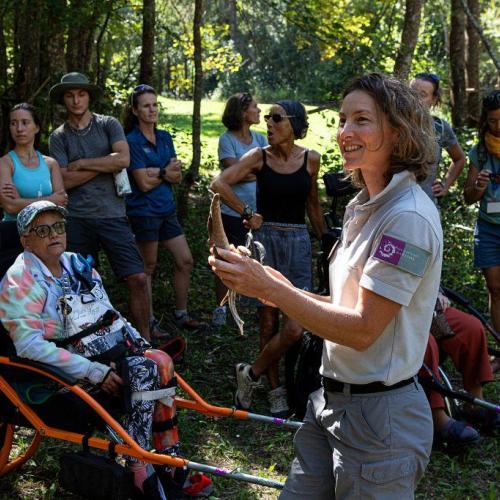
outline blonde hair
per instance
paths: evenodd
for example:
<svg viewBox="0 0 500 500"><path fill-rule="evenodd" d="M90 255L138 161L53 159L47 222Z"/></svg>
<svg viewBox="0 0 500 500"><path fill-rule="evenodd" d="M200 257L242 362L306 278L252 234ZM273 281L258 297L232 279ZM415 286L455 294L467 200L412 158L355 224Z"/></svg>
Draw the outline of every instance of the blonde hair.
<svg viewBox="0 0 500 500"><path fill-rule="evenodd" d="M356 78L348 85L343 94L343 98L354 91L364 91L374 99L379 110L387 117L390 127L399 133L399 137L390 158L390 168L386 174L387 185L394 174L406 170L413 172L418 182L424 181L436 161L436 138L431 115L415 91L411 90L407 83L396 78L380 73L371 73ZM361 172L358 168L351 173L351 181L360 188L365 186Z"/></svg>

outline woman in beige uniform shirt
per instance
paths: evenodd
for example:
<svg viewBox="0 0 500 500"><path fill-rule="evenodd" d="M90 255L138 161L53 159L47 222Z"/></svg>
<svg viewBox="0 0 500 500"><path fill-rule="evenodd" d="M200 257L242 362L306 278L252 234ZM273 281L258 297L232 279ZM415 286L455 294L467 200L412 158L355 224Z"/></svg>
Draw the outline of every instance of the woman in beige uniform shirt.
<svg viewBox="0 0 500 500"><path fill-rule="evenodd" d="M281 499L367 498L394 499L411 498L428 462L432 440L431 414L424 392L414 377L422 363L440 278L442 254L442 233L436 208L419 186L434 160L432 119L415 93L402 81L375 73L355 79L344 92L337 137L345 168L362 190L347 206L341 242L330 263L331 297L321 297L295 288L277 272L235 252L219 251L224 261L211 257L208 262L228 287L273 304L304 327L325 339L322 364L323 388L311 394L304 424L295 437L296 454Z"/></svg>

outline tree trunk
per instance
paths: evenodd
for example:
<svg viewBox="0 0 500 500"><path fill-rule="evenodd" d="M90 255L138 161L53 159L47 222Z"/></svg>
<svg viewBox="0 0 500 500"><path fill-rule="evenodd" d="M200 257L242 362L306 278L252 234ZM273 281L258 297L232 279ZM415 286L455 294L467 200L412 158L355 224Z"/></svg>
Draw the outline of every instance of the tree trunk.
<svg viewBox="0 0 500 500"><path fill-rule="evenodd" d="M7 11L7 7L2 5L2 12L0 12L1 17L0 20L0 88L4 91L7 86L8 82L8 71L7 50L5 36L4 27L5 15Z"/></svg>
<svg viewBox="0 0 500 500"><path fill-rule="evenodd" d="M472 127L477 126L479 119L481 106L480 99L480 76L479 72L480 68L480 36L468 18L467 23L467 34L468 36L466 68L467 74L467 124ZM471 13L476 19L480 19L480 7L479 0L468 0L468 6Z"/></svg>
<svg viewBox="0 0 500 500"><path fill-rule="evenodd" d="M201 32L203 5L203 0L195 0L193 28L194 62L193 106L192 127L192 162L183 180L179 194L178 201L178 213L181 220L185 218L187 214L187 209L189 192L199 175L199 170L201 158L201 106L203 77L202 66L202 49Z"/></svg>
<svg viewBox="0 0 500 500"><path fill-rule="evenodd" d="M16 98L19 100L28 100L36 90L40 83L40 46L43 6L43 0L23 0L16 3L15 14L17 21L17 39L18 45L16 48L18 53L16 59L18 62L15 67L15 73L14 77Z"/></svg>
<svg viewBox="0 0 500 500"><path fill-rule="evenodd" d="M113 1L109 1L108 4L106 15L104 22L99 32L96 43L96 60L95 69L96 79L96 83L100 88L104 88L105 78L104 71L102 70L101 59L101 49L103 37L106 31L111 15L113 8Z"/></svg>
<svg viewBox="0 0 500 500"><path fill-rule="evenodd" d="M400 46L396 58L394 68L394 74L402 79L407 79L410 73L414 51L417 43L421 19L421 15L423 4L423 0L406 0L406 7Z"/></svg>
<svg viewBox="0 0 500 500"><path fill-rule="evenodd" d="M239 30L237 4L236 0L229 0L227 3L228 10L228 14L230 29L230 35L236 49L242 56L246 60L249 56L249 48L247 43L243 39L240 29Z"/></svg>
<svg viewBox="0 0 500 500"><path fill-rule="evenodd" d="M460 4L464 11L469 23L474 27L478 34L486 50L490 56L492 61L496 68L500 77L500 59L498 55L489 40L484 33L482 28L479 23L479 18L476 18L472 13L467 4L467 0L460 0Z"/></svg>
<svg viewBox="0 0 500 500"><path fill-rule="evenodd" d="M450 42L450 60L452 83L452 122L455 127L460 127L464 125L467 114L466 99L465 60L465 33L466 23L465 14L461 6L460 0L451 0L451 19Z"/></svg>
<svg viewBox="0 0 500 500"><path fill-rule="evenodd" d="M68 28L68 34L66 48L66 63L68 71L77 71L85 73L89 72L94 42L94 35L102 9L107 5L104 1L102 6L99 1L90 2L86 0L71 0L69 7L71 10L72 14Z"/></svg>
<svg viewBox="0 0 500 500"><path fill-rule="evenodd" d="M142 39L142 50L140 62L140 70L139 81L149 85L153 85L153 78L154 74L153 70L155 39L155 0L143 0L143 16Z"/></svg>
<svg viewBox="0 0 500 500"><path fill-rule="evenodd" d="M52 84L55 83L66 71L66 65L64 47L66 24L65 14L67 6L65 0L53 0L49 3L45 1L44 17L51 20L42 31L42 46L45 49L41 51L41 79L45 80L48 76Z"/></svg>

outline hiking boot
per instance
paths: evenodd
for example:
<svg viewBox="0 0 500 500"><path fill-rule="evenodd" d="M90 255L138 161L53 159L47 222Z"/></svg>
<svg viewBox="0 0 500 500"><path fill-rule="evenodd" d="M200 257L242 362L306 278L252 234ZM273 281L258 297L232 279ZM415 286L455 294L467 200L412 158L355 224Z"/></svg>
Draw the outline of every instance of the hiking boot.
<svg viewBox="0 0 500 500"><path fill-rule="evenodd" d="M470 445L477 443L480 439L480 435L476 429L465 422L460 421L450 418L448 422L440 429L435 431L434 441L437 445L446 449L451 452L460 450Z"/></svg>
<svg viewBox="0 0 500 500"><path fill-rule="evenodd" d="M214 309L211 322L212 327L216 328L220 328L226 324L227 316L226 306L219 306Z"/></svg>
<svg viewBox="0 0 500 500"><path fill-rule="evenodd" d="M268 392L268 398L270 405L270 411L272 416L276 418L280 418L284 419L288 417L290 409L289 409L288 405L286 388L283 385L277 388L272 390Z"/></svg>
<svg viewBox="0 0 500 500"><path fill-rule="evenodd" d="M206 324L197 320L189 315L190 314L186 313L180 316L176 316L174 313L174 320L177 327L183 329L187 330L194 331L200 330L206 328Z"/></svg>
<svg viewBox="0 0 500 500"><path fill-rule="evenodd" d="M250 375L251 364L243 363L236 364L236 372L237 390L235 394L235 403L238 408L246 410L250 408L252 401L252 395L254 390L258 385L260 381L254 381Z"/></svg>

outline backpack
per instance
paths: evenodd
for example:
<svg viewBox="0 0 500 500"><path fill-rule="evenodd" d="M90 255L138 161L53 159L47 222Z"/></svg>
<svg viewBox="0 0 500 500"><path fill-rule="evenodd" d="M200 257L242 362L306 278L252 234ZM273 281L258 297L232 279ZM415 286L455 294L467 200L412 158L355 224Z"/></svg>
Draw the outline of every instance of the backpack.
<svg viewBox="0 0 500 500"><path fill-rule="evenodd" d="M307 331L303 333L301 341L297 342L287 353L285 359L285 377L289 406L297 419L302 420L305 414L307 406L307 402L310 394L321 387L321 376L319 372L322 359L323 343L323 339Z"/></svg>

